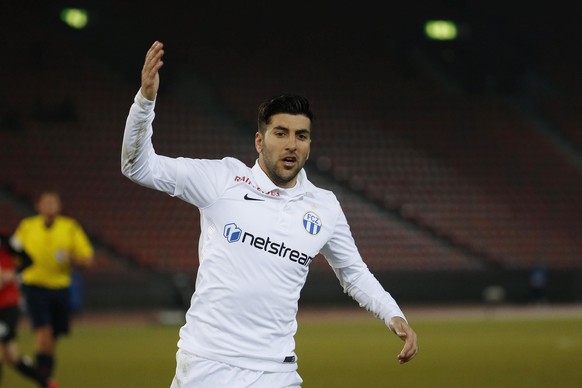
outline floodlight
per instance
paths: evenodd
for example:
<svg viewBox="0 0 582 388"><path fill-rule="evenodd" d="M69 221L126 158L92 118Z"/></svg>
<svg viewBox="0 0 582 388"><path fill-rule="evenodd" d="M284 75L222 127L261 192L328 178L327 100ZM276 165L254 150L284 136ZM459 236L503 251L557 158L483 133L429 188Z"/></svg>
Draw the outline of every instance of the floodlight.
<svg viewBox="0 0 582 388"><path fill-rule="evenodd" d="M458 33L457 26L454 22L447 20L430 20L425 23L424 31L428 38L435 40L453 40L457 38Z"/></svg>
<svg viewBox="0 0 582 388"><path fill-rule="evenodd" d="M62 21L72 28L77 29L82 29L87 26L88 20L88 13L86 9L72 8L64 8L61 12L60 16Z"/></svg>

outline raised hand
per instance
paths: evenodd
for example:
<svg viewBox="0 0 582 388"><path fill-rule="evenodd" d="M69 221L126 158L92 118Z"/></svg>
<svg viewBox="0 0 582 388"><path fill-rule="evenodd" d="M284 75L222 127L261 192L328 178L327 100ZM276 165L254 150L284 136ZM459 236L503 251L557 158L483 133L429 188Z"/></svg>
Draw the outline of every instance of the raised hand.
<svg viewBox="0 0 582 388"><path fill-rule="evenodd" d="M155 41L146 54L144 65L141 74L141 94L147 99L152 101L155 100L159 87L160 80L158 71L163 65L162 57L164 56L163 43Z"/></svg>

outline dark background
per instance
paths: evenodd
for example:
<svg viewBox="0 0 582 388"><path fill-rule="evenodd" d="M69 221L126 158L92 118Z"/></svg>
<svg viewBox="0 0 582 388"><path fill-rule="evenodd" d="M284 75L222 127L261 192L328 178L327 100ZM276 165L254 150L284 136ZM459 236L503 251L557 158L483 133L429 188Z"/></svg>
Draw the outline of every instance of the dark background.
<svg viewBox="0 0 582 388"><path fill-rule="evenodd" d="M97 246L97 269L84 274L87 309L183 307L188 303L197 266L198 210L160 193L138 187L120 175L119 157L124 121L139 84L144 54L155 39L166 44L153 141L159 154L214 158L233 155L252 165L256 156L253 145L257 104L271 95L287 92L303 93L311 100L316 116L312 159L306 169L314 183L333 190L342 203L360 250L371 269L398 300L408 303L470 303L487 301L487 291L503 289L507 303L531 303L530 275L532 268L543 267L548 275L544 302L577 302L581 299L582 215L582 95L579 4L558 5L545 2L490 2L430 1L391 4L372 2L210 2L206 3L160 2L21 1L3 4L0 19L2 49L0 83L0 223L11 231L22 217L32 213L35 195L42 189L53 186L63 193L66 213L78 218ZM314 263L302 302L349 303L323 258ZM451 19L459 25L459 39L451 42L428 41L422 29L428 19ZM72 30L58 18L62 7L86 7L91 22L84 30Z"/></svg>

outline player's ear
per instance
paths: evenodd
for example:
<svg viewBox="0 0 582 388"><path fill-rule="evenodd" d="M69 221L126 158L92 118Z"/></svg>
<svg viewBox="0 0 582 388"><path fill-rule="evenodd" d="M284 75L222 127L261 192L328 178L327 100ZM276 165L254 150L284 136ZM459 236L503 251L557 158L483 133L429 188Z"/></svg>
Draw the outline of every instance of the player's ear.
<svg viewBox="0 0 582 388"><path fill-rule="evenodd" d="M263 139L262 135L258 130L255 135L255 147L257 151L260 154L262 152L263 144Z"/></svg>

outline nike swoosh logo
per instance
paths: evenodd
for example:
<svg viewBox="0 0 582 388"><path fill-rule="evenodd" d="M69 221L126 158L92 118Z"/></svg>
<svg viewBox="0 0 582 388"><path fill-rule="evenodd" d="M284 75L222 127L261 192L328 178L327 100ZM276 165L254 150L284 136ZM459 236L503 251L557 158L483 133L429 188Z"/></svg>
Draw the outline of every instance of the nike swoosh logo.
<svg viewBox="0 0 582 388"><path fill-rule="evenodd" d="M244 197L245 200L254 201L265 201L262 199L257 198L249 197L248 194L245 194Z"/></svg>

